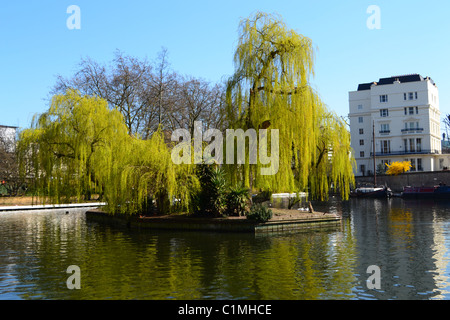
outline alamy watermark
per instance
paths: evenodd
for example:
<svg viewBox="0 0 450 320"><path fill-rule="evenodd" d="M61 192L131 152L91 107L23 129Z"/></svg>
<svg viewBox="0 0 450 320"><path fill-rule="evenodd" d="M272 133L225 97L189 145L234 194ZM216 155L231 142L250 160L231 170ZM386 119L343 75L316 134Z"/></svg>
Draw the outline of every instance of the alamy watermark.
<svg viewBox="0 0 450 320"><path fill-rule="evenodd" d="M381 290L381 271L380 267L375 265L372 265L367 268L366 273L371 274L366 281L367 288L372 290L373 289Z"/></svg>
<svg viewBox="0 0 450 320"><path fill-rule="evenodd" d="M75 5L69 5L71 6L67 7L66 13L71 15L67 18L66 23L67 28L70 30L78 29L77 30L81 29L81 11L79 6Z"/></svg>
<svg viewBox="0 0 450 320"><path fill-rule="evenodd" d="M223 151L224 142L223 133L217 129L209 129L204 132L202 130L202 121L194 122L193 139L194 145L192 158L192 138L190 132L186 129L177 129L172 133L171 140L174 142L179 142L173 149L171 153L171 157L174 164L200 164L204 163L209 164L215 163L220 164L245 164L247 159L246 154L246 146L248 146L248 160L249 164L257 164L259 155L259 163L268 166L260 168L260 175L275 175L279 169L279 129L260 129L258 132L254 129L249 129L245 131L242 129L227 129L225 134L226 154L224 158ZM203 150L203 142L211 142L206 146ZM269 141L269 132L270 134L270 153L268 147ZM245 142L248 137L248 144Z"/></svg>
<svg viewBox="0 0 450 320"><path fill-rule="evenodd" d="M377 5L371 5L367 8L366 13L371 15L367 18L366 24L367 28L371 30L376 29L381 29L381 10L379 6Z"/></svg>
<svg viewBox="0 0 450 320"><path fill-rule="evenodd" d="M81 289L81 271L79 266L75 265L72 265L67 268L66 273L71 274L68 278L66 282L67 288L71 290L76 289Z"/></svg>

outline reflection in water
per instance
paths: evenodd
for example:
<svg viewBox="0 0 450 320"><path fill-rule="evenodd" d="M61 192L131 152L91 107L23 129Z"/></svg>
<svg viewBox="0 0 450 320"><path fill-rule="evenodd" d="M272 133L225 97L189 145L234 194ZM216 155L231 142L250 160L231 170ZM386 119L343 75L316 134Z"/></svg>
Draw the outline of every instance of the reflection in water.
<svg viewBox="0 0 450 320"><path fill-rule="evenodd" d="M83 210L72 210L68 215L64 210L0 214L0 299L265 299L449 299L448 229L450 220L449 204L443 202L435 203L401 200L353 199L347 202L313 203L317 210L343 212L342 226L334 230L257 236L249 234L220 234L201 232L140 232L114 228L86 221ZM81 290L70 290L66 288L67 268L71 265L78 265L81 270ZM381 270L381 290L369 290L365 284L368 278L367 267L377 265Z"/></svg>
<svg viewBox="0 0 450 320"><path fill-rule="evenodd" d="M449 222L449 203L443 202L409 201L394 198L389 200L364 200L354 202L351 211L351 217L354 222L358 240L360 272L369 265L380 265L382 276L382 290L368 291L377 299L449 299L447 278L448 272L448 260L446 256L448 237L447 229Z"/></svg>
<svg viewBox="0 0 450 320"><path fill-rule="evenodd" d="M351 233L344 233L340 231L296 233L286 235L258 236L245 234L184 233L162 232L132 232L86 222L82 211L72 212L67 215L63 211L55 212L5 214L1 216L0 298L7 299L176 299L298 299L353 298L352 289L354 285L354 240ZM66 286L68 265L78 265L81 270L81 290L68 290Z"/></svg>

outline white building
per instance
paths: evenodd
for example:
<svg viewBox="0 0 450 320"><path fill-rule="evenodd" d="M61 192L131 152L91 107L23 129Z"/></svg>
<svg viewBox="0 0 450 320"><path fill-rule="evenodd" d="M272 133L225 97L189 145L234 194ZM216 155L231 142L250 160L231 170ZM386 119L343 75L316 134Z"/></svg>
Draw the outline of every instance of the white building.
<svg viewBox="0 0 450 320"><path fill-rule="evenodd" d="M418 74L382 78L377 82L359 84L357 91L349 92L351 143L357 165L355 176L373 175L374 168L386 170L384 163L391 163L397 161L411 161L412 167L411 171L435 171L444 169L447 165L448 158L441 153L441 141L439 99L438 88L432 79ZM375 148L375 167L373 156ZM372 143L375 138L375 147Z"/></svg>

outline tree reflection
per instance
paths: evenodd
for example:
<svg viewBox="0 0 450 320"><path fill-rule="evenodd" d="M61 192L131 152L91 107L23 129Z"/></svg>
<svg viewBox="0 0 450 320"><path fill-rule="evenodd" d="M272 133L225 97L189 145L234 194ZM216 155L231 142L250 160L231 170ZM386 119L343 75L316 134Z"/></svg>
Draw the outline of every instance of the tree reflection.
<svg viewBox="0 0 450 320"><path fill-rule="evenodd" d="M13 229L22 230L9 249L15 252L17 260L13 269L19 283L15 289L22 299L188 299L296 299L351 298L354 281L355 241L352 234L336 230L325 232L310 232L260 236L249 234L227 234L178 232L139 232L108 227L86 222L83 214L48 213L14 221ZM69 265L78 265L81 271L81 290L69 290L66 286L67 275L66 270Z"/></svg>

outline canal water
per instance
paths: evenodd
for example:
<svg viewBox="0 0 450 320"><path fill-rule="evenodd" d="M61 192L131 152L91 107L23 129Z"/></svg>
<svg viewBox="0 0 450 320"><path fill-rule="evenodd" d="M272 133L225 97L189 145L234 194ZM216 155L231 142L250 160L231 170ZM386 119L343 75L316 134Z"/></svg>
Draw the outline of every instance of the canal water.
<svg viewBox="0 0 450 320"><path fill-rule="evenodd" d="M325 203L314 203L315 209L338 212L343 215L342 226L330 230L264 235L242 234L220 234L205 232L178 232L132 231L86 221L84 209L25 212L0 212L0 299L250 299L254 300L353 299L450 299L450 202L419 201L394 198L381 200L371 199L353 199L347 202L335 200ZM81 289L68 290L67 281L73 274L66 271L72 265L79 266ZM371 266L378 268L380 278L374 278L377 274ZM378 282L379 289L373 287Z"/></svg>

